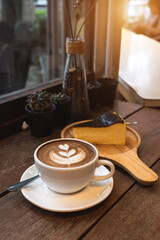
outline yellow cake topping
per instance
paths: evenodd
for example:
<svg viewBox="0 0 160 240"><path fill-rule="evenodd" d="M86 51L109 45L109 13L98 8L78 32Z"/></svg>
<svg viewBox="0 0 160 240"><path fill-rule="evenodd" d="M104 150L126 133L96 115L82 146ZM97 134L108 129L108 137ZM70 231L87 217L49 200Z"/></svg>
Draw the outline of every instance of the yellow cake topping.
<svg viewBox="0 0 160 240"><path fill-rule="evenodd" d="M94 120L89 121L84 123L78 124L73 127L73 133L75 138L81 139L89 142L95 144L107 144L120 145L124 145L126 141L126 124L124 120L121 116L114 112L110 111L109 111Z"/></svg>

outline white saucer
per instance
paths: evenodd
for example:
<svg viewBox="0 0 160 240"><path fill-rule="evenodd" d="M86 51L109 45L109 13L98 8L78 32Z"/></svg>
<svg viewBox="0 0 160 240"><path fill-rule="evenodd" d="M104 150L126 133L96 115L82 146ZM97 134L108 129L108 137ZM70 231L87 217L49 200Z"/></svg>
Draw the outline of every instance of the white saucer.
<svg viewBox="0 0 160 240"><path fill-rule="evenodd" d="M22 193L25 198L32 203L37 206L43 209L51 211L60 212L71 212L83 210L89 208L98 204L107 198L110 194L113 188L113 176L109 179L104 181L96 182L92 182L82 190L76 193L72 194L60 194L49 190L45 183L39 178L36 180L32 182L26 187L21 190ZM22 181L35 175L37 175L38 172L36 166L32 165L24 172L21 178L21 182ZM103 166L100 166L100 167L96 169L96 175L104 175L108 173L108 169Z"/></svg>

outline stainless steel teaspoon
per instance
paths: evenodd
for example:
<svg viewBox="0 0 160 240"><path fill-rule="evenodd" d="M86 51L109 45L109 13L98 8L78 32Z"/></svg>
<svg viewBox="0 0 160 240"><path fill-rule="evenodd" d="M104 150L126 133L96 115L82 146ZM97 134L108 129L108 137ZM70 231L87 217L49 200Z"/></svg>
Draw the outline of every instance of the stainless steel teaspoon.
<svg viewBox="0 0 160 240"><path fill-rule="evenodd" d="M16 191L22 188L31 182L35 180L39 177L40 177L40 175L36 175L36 176L30 178L23 181L17 183L8 187L7 189L10 191Z"/></svg>

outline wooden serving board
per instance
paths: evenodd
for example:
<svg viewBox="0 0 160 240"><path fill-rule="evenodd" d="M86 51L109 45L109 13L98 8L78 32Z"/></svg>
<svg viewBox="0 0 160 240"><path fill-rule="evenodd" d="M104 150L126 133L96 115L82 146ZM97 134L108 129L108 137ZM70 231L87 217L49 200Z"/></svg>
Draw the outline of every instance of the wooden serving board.
<svg viewBox="0 0 160 240"><path fill-rule="evenodd" d="M143 185L150 185L158 179L158 175L151 169L145 164L142 161L138 156L137 152L138 148L139 147L141 142L141 138L139 134L133 129L131 127L127 127L126 141L126 145L96 145L94 144L97 149L98 149L100 157L104 157L112 161L115 165L119 166L129 173L130 175ZM62 130L61 134L61 138L74 138L73 133L73 127L75 124L82 123L82 120L81 122L77 122L69 125ZM87 122L88 120L87 121L83 121L83 122Z"/></svg>

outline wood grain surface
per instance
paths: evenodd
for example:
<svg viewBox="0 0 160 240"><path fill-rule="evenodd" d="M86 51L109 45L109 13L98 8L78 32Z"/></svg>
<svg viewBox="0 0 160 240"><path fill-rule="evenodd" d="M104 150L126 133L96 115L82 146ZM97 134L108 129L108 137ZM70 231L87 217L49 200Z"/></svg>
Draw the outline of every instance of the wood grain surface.
<svg viewBox="0 0 160 240"><path fill-rule="evenodd" d="M118 240L123 239L143 239L148 240L152 239L156 240L159 232L159 218L160 214L159 203L159 180L150 187L145 187L139 184L122 169L116 166L116 171L114 177L114 187L110 196L100 204L90 209L84 211L72 213L57 213L46 211L35 206L29 202L22 196L21 192L15 192L9 193L0 199L0 240L6 240L21 239L26 240L30 239L35 240L48 240L53 239L58 240L62 239L67 240L81 239L85 238L92 239L105 239L109 240L114 239ZM39 139L33 138L28 131L19 133L2 140L0 147L0 167L1 193L5 190L7 186L19 180L24 170L29 165L33 164L33 151L42 142L55 138L60 137L61 128L55 130L53 134L47 138ZM155 164L154 170L159 176L160 158L160 131L160 111L153 109L142 108L128 103L120 102L117 106L119 109L118 113L127 117L127 121L139 121L138 125L134 126L135 130L140 134L142 142L139 148L139 156L146 165L151 167ZM150 237L155 235L155 239ZM96 112L102 111L102 108Z"/></svg>
<svg viewBox="0 0 160 240"><path fill-rule="evenodd" d="M141 138L139 134L133 129L131 127L127 127L126 136L126 141L125 145L116 145L98 144L94 144L94 146L98 149L99 155L102 158L106 158L110 160L115 164L121 167L126 171L140 183L144 185L150 185L154 183L158 179L158 175L145 164L144 164L138 156L137 152L138 148L139 147L141 142ZM67 126L62 130L61 135L62 138L74 138L73 129L74 125L82 123L88 121L83 121L79 122L73 123Z"/></svg>
<svg viewBox="0 0 160 240"><path fill-rule="evenodd" d="M132 189L128 191L124 197L111 209L109 213L104 216L98 223L90 233L86 235L85 240L96 240L97 236L101 239L121 239L126 240L130 239L153 240L160 240L160 230L159 226L160 220L160 207L159 203L160 197L160 179L151 187L147 187L145 188L138 184L134 185ZM160 176L160 161L154 166L153 170Z"/></svg>
<svg viewBox="0 0 160 240"><path fill-rule="evenodd" d="M15 183L19 181L20 177L27 168L34 163L33 155L34 151L38 146L44 142L52 139L59 138L62 128L53 128L53 132L50 136L43 138L38 138L32 137L29 130L25 131L22 131L0 141L0 183L1 181L0 188L0 193L4 192L8 186ZM117 101L113 107L113 110L125 117L142 108L142 106L135 104L131 104L121 101ZM94 118L97 115L101 114L110 108L104 106L100 106L92 112L90 116Z"/></svg>

